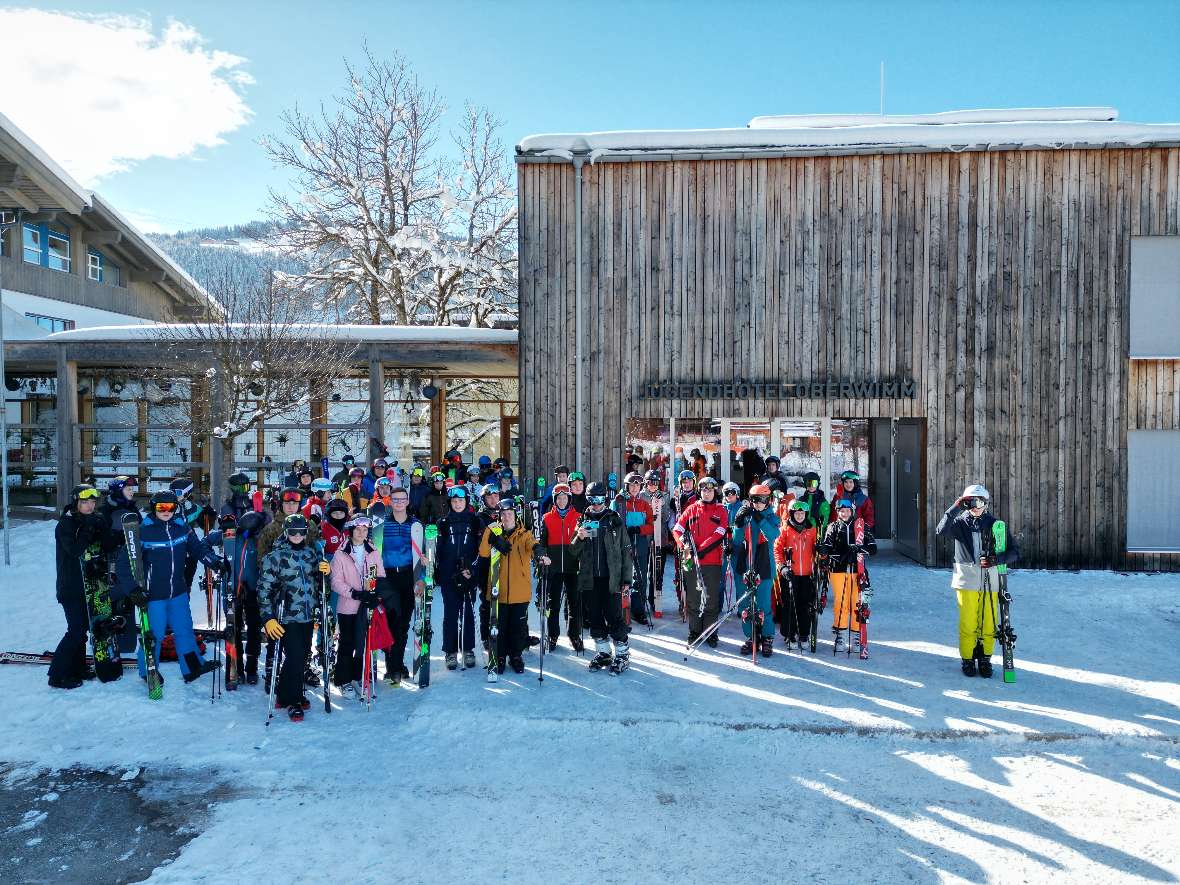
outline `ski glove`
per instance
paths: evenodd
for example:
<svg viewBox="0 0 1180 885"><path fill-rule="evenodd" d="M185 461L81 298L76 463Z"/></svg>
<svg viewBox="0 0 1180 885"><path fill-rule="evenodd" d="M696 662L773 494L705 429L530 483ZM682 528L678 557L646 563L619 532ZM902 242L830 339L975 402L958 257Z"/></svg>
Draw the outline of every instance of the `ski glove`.
<svg viewBox="0 0 1180 885"><path fill-rule="evenodd" d="M779 575L785 579L789 578L790 572L790 568L789 564L785 564L779 567Z"/></svg>
<svg viewBox="0 0 1180 885"><path fill-rule="evenodd" d="M373 608L378 604L379 598L377 593L371 590L361 591L351 589L350 594L351 598L358 601L367 608Z"/></svg>
<svg viewBox="0 0 1180 885"><path fill-rule="evenodd" d="M278 640L282 638L285 633L284 629L276 619L272 618L264 624L264 631L269 640Z"/></svg>
<svg viewBox="0 0 1180 885"><path fill-rule="evenodd" d="M135 605L141 608L146 608L148 601L148 595L142 586L135 586L128 595L128 599Z"/></svg>
<svg viewBox="0 0 1180 885"><path fill-rule="evenodd" d="M210 565L213 571L219 575L227 573L231 570L231 564L228 558L222 557L213 561Z"/></svg>
<svg viewBox="0 0 1180 885"><path fill-rule="evenodd" d="M325 560L321 560L318 564L317 568L319 572L325 576L330 575L331 571L330 563Z"/></svg>

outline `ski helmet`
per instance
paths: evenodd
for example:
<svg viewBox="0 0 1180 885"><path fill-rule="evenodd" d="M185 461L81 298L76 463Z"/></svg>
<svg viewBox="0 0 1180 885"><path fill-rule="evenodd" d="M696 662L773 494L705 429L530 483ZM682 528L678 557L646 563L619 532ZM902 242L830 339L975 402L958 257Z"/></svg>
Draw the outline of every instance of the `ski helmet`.
<svg viewBox="0 0 1180 885"><path fill-rule="evenodd" d="M727 494L732 493L740 495L740 486L734 482L726 482L722 488L723 494Z"/></svg>
<svg viewBox="0 0 1180 885"><path fill-rule="evenodd" d="M489 467L491 464L491 460L488 455L484 454L479 456L478 463L480 467Z"/></svg>
<svg viewBox="0 0 1180 885"><path fill-rule="evenodd" d="M567 480L570 483L577 481L586 482L585 474L580 471L574 471L569 473Z"/></svg>
<svg viewBox="0 0 1180 885"><path fill-rule="evenodd" d="M810 508L808 504L800 499L793 499L789 505L788 510L792 514L796 511L802 511L810 514Z"/></svg>
<svg viewBox="0 0 1180 885"><path fill-rule="evenodd" d="M586 491L587 499L591 504L605 504L609 492L605 484L599 481L595 481L589 485Z"/></svg>
<svg viewBox="0 0 1180 885"><path fill-rule="evenodd" d="M716 491L718 484L717 480L711 476L706 475L697 482L698 489L711 488Z"/></svg>
<svg viewBox="0 0 1180 885"><path fill-rule="evenodd" d="M855 481L859 482L859 476L857 472L853 470L846 470L841 473L841 481L851 479Z"/></svg>
<svg viewBox="0 0 1180 885"><path fill-rule="evenodd" d="M71 499L75 501L100 498L101 495L97 488L85 482L74 487L71 491Z"/></svg>
<svg viewBox="0 0 1180 885"><path fill-rule="evenodd" d="M352 467L349 472L349 478L351 479L355 477L363 478L365 474L364 470L359 467Z"/></svg>
<svg viewBox="0 0 1180 885"><path fill-rule="evenodd" d="M516 506L514 501L510 498L506 498L497 504L496 508L498 512L510 512L515 513Z"/></svg>
<svg viewBox="0 0 1180 885"><path fill-rule="evenodd" d="M317 478L312 481L311 487L314 492L329 492L333 489L333 485L330 479L322 478Z"/></svg>
<svg viewBox="0 0 1180 885"><path fill-rule="evenodd" d="M971 484L966 487L960 497L963 498L981 498L990 501L990 494L987 488L981 484Z"/></svg>
<svg viewBox="0 0 1180 885"><path fill-rule="evenodd" d="M346 501L342 499L335 499L327 503L326 508L326 513L330 514L337 511L343 511L346 515L349 511L349 507Z"/></svg>
<svg viewBox="0 0 1180 885"><path fill-rule="evenodd" d="M160 509L169 512L176 510L179 506L179 498L177 494L170 490L157 492L151 496L150 503L150 508L153 513Z"/></svg>
<svg viewBox="0 0 1180 885"><path fill-rule="evenodd" d="M303 515L298 513L290 515L285 519L283 529L285 534L307 534L308 528L308 521Z"/></svg>
<svg viewBox="0 0 1180 885"><path fill-rule="evenodd" d="M683 469L678 475L678 483L682 483L686 480L695 481L695 474L691 470Z"/></svg>
<svg viewBox="0 0 1180 885"><path fill-rule="evenodd" d="M658 485L661 481L661 471L654 469L649 469L644 477L645 483L652 483Z"/></svg>
<svg viewBox="0 0 1180 885"><path fill-rule="evenodd" d="M193 483L191 479L183 478L177 478L170 482L169 487L172 492L179 498L184 498L193 492Z"/></svg>
<svg viewBox="0 0 1180 885"><path fill-rule="evenodd" d="M759 483L751 486L749 493L751 500L753 500L757 497L763 499L764 502L768 501L771 494L771 489L765 484Z"/></svg>
<svg viewBox="0 0 1180 885"><path fill-rule="evenodd" d="M633 471L625 476L624 481L624 486L630 485L632 483L636 483L643 484L643 477L640 473Z"/></svg>
<svg viewBox="0 0 1180 885"><path fill-rule="evenodd" d="M771 463L777 465L781 464L779 457L774 455L770 455L765 459L765 463L768 468Z"/></svg>
<svg viewBox="0 0 1180 885"><path fill-rule="evenodd" d="M492 494L498 495L500 490L494 485L489 483L483 486L480 491L481 497L485 497Z"/></svg>
<svg viewBox="0 0 1180 885"><path fill-rule="evenodd" d="M138 480L135 476L120 475L111 480L108 486L108 491L111 496L115 496L123 490L127 486L133 486L138 487Z"/></svg>
<svg viewBox="0 0 1180 885"><path fill-rule="evenodd" d="M250 485L250 481L248 475L240 471L231 475L228 479L228 483L234 491L243 490Z"/></svg>
<svg viewBox="0 0 1180 885"><path fill-rule="evenodd" d="M572 496L571 489L567 483L557 483L552 487L551 494L554 500L558 494L564 494L568 496Z"/></svg>
<svg viewBox="0 0 1180 885"><path fill-rule="evenodd" d="M445 474L440 471L436 471L432 473L431 478L432 482L445 482L447 478Z"/></svg>

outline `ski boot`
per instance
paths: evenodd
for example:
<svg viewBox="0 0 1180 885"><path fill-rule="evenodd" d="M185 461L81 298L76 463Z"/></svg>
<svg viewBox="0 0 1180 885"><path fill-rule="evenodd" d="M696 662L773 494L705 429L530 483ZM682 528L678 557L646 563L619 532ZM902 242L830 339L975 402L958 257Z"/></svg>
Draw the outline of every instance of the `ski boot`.
<svg viewBox="0 0 1180 885"><path fill-rule="evenodd" d="M613 662L613 657L610 648L610 643L604 640L596 640L596 654L589 664L589 670L593 672L607 669L611 667Z"/></svg>
<svg viewBox="0 0 1180 885"><path fill-rule="evenodd" d="M964 676L971 677L975 677L977 674L976 664L974 659L963 659L961 662L961 670Z"/></svg>
<svg viewBox="0 0 1180 885"><path fill-rule="evenodd" d="M319 676L314 669L308 668L310 669L305 670L304 679L304 685L308 687L315 688L320 686L320 680Z"/></svg>
<svg viewBox="0 0 1180 885"><path fill-rule="evenodd" d="M458 659L456 653L450 652L445 654L445 663L446 669L452 671L458 669Z"/></svg>
<svg viewBox="0 0 1180 885"><path fill-rule="evenodd" d="M993 674L993 669L991 660L985 657L978 660L978 673L981 678L991 678Z"/></svg>
<svg viewBox="0 0 1180 885"><path fill-rule="evenodd" d="M517 674L523 674L525 671L525 664L522 657L519 655L514 655L509 658L509 663L513 671Z"/></svg>
<svg viewBox="0 0 1180 885"><path fill-rule="evenodd" d="M80 675L80 678L84 681L91 681L97 679L97 673L94 667L89 665L86 665Z"/></svg>
<svg viewBox="0 0 1180 885"><path fill-rule="evenodd" d="M759 646L759 652L762 657L770 657L773 652L773 645L771 637L766 637L761 639Z"/></svg>
<svg viewBox="0 0 1180 885"><path fill-rule="evenodd" d="M385 681L389 687L399 687L402 678L399 670L391 670L386 672Z"/></svg>
<svg viewBox="0 0 1180 885"><path fill-rule="evenodd" d="M754 644L752 639L747 639L741 646L739 652L743 656L750 656L753 652Z"/></svg>
<svg viewBox="0 0 1180 885"><path fill-rule="evenodd" d="M473 650L464 652L463 660L465 668L474 668L476 664L476 658Z"/></svg>
<svg viewBox="0 0 1180 885"><path fill-rule="evenodd" d="M840 628L833 628L834 639L833 642L833 653L835 654L845 650L845 644L843 632Z"/></svg>
<svg viewBox="0 0 1180 885"><path fill-rule="evenodd" d="M719 638L717 632L715 631L706 638L705 643L712 649L717 649L719 642Z"/></svg>
<svg viewBox="0 0 1180 885"><path fill-rule="evenodd" d="M584 654L584 642L580 636L571 635L569 638L573 650L579 655Z"/></svg>
<svg viewBox="0 0 1180 885"><path fill-rule="evenodd" d="M219 669L221 665L220 661L208 661L200 662L196 655L191 652L185 655L185 662L189 671L183 678L185 683L191 683L197 680L202 676Z"/></svg>
<svg viewBox="0 0 1180 885"><path fill-rule="evenodd" d="M300 705L290 705L287 709L288 715L291 722L301 722L304 718L304 711Z"/></svg>
<svg viewBox="0 0 1180 885"><path fill-rule="evenodd" d="M75 689L81 687L83 683L82 679L75 677L59 677L55 676L48 679L48 686L60 689Z"/></svg>
<svg viewBox="0 0 1180 885"><path fill-rule="evenodd" d="M614 658L610 665L610 669L611 675L617 676L629 667L629 646L627 642L616 643Z"/></svg>
<svg viewBox="0 0 1180 885"><path fill-rule="evenodd" d="M556 649L558 642L558 638L555 636L549 636L547 643L547 651L551 653Z"/></svg>

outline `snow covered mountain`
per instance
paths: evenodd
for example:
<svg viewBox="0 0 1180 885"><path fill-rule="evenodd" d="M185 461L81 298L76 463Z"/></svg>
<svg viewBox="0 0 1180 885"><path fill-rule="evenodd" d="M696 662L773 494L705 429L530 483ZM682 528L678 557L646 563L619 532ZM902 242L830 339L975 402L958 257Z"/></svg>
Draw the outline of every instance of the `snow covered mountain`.
<svg viewBox="0 0 1180 885"><path fill-rule="evenodd" d="M285 255L268 240L275 231L275 226L269 222L256 221L242 224L193 229L172 234L150 234L150 238L204 286L209 287L212 281L229 270L264 276L273 270L296 274L306 271L306 263Z"/></svg>

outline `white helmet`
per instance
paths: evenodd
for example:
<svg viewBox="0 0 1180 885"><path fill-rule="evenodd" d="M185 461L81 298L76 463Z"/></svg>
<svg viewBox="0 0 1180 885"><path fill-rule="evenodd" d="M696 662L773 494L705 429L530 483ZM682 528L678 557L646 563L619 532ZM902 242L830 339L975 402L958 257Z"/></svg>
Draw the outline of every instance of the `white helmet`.
<svg viewBox="0 0 1180 885"><path fill-rule="evenodd" d="M990 494L986 487L981 484L973 484L967 486L960 497L963 499L970 498L983 498L990 501Z"/></svg>
<svg viewBox="0 0 1180 885"><path fill-rule="evenodd" d="M732 491L737 492L740 496L740 486L733 482L726 482L722 488L723 494Z"/></svg>

